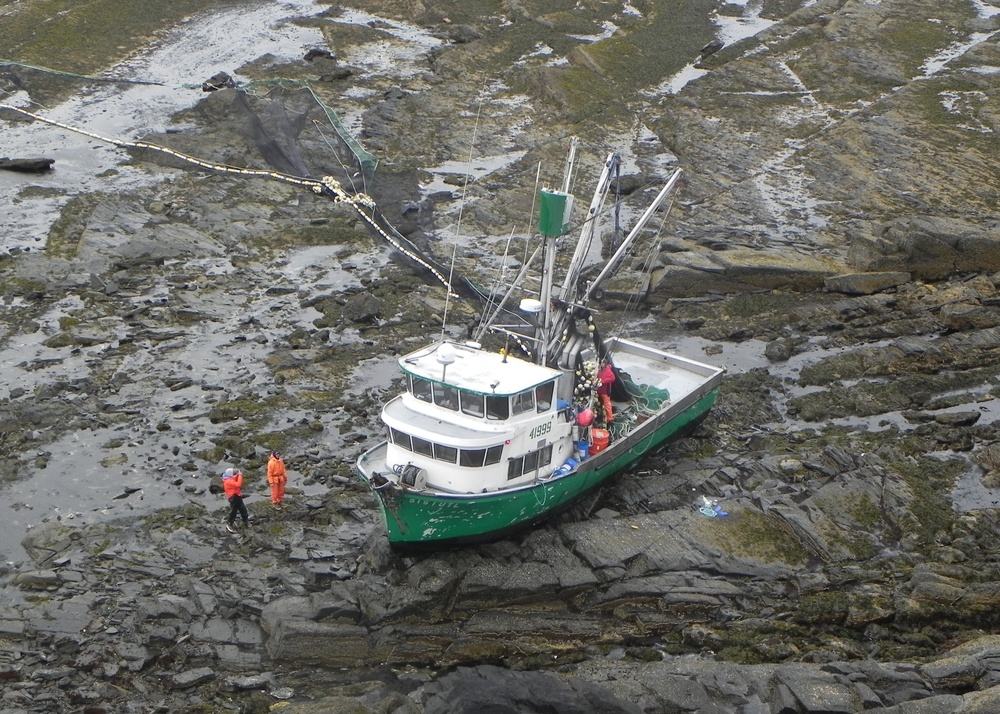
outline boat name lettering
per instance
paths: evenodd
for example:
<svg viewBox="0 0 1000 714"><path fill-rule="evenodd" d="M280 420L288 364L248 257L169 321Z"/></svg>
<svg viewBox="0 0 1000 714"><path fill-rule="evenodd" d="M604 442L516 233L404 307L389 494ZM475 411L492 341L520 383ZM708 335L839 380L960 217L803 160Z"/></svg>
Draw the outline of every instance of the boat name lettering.
<svg viewBox="0 0 1000 714"><path fill-rule="evenodd" d="M550 432L552 428L552 422L550 421L538 425L531 430L529 437L531 439L538 438Z"/></svg>

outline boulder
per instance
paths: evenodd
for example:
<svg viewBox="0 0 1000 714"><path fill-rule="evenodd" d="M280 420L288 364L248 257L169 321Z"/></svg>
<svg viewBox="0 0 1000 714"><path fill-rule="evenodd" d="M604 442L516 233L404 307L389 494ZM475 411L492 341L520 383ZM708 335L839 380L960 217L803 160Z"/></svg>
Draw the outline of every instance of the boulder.
<svg viewBox="0 0 1000 714"><path fill-rule="evenodd" d="M0 169L17 172L26 173L43 173L51 169L56 160L48 158L6 158L0 158Z"/></svg>

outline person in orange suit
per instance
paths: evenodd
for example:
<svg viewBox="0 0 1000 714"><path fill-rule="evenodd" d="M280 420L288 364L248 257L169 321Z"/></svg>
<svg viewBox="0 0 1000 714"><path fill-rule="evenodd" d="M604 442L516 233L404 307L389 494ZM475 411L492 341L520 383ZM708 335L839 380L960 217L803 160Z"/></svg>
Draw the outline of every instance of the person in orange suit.
<svg viewBox="0 0 1000 714"><path fill-rule="evenodd" d="M269 458L267 466L267 480L270 485L272 505L277 509L282 508L281 503L284 497L287 475L285 466L280 453L276 451L272 451Z"/></svg>
<svg viewBox="0 0 1000 714"><path fill-rule="evenodd" d="M610 395L611 386L616 378L610 362L605 362L598 376L600 384L597 388L597 393L603 406L605 421L610 424L613 420L613 414L612 401Z"/></svg>
<svg viewBox="0 0 1000 714"><path fill-rule="evenodd" d="M243 477L240 470L227 467L222 476L223 486L225 495L230 504L230 510L226 527L229 532L236 533L234 525L237 514L241 516L245 527L249 527L249 513L243 501L241 490L243 482Z"/></svg>

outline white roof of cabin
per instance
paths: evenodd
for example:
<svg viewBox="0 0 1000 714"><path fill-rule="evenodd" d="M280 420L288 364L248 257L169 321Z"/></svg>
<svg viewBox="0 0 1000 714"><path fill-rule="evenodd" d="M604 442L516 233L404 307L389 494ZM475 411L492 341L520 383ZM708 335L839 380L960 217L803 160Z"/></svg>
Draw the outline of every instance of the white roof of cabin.
<svg viewBox="0 0 1000 714"><path fill-rule="evenodd" d="M509 395L521 392L558 377L562 372L511 356L504 357L502 353L486 351L473 346L447 341L423 348L400 358L399 365L405 372L435 382L445 382L463 389L486 394ZM448 359L449 348L454 361L446 365L439 361L439 356Z"/></svg>

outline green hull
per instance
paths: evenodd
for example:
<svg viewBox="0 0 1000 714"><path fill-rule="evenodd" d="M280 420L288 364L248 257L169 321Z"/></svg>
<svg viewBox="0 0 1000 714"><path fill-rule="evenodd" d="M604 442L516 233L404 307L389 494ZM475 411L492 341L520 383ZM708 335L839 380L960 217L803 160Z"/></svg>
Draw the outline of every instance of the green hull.
<svg viewBox="0 0 1000 714"><path fill-rule="evenodd" d="M712 408L718 389L712 389L673 415L660 415L635 430L624 440L583 462L577 471L566 476L542 481L522 489L473 495L432 493L394 488L375 491L385 522L390 543L397 548L440 548L496 539L539 523L568 507L612 476L625 470L703 417Z"/></svg>

